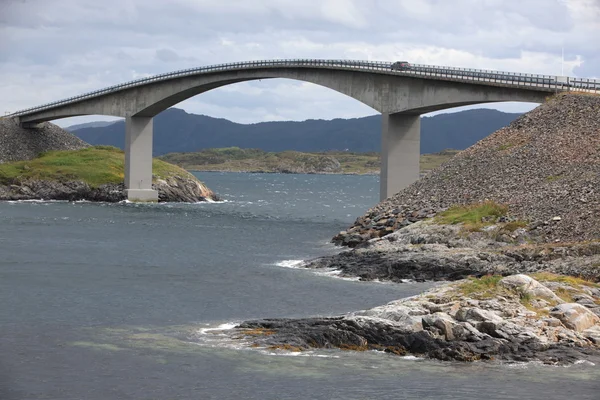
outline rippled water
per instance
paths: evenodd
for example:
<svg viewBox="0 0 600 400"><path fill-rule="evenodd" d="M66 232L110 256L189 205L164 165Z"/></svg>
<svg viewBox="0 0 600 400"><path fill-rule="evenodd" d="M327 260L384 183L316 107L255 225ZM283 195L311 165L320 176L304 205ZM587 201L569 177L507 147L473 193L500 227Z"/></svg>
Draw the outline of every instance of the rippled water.
<svg viewBox="0 0 600 400"><path fill-rule="evenodd" d="M428 284L398 285L347 281L289 267L299 260L337 251L327 241L378 200L377 177L201 173L199 177L226 199L226 203L157 205L68 203L0 203L0 399L401 399L405 398L508 399L598 399L600 376L599 367L586 364L564 367L445 363L367 352L324 351L295 354L232 348L220 340L197 340L197 331L251 318L331 315L371 307L424 290Z"/></svg>

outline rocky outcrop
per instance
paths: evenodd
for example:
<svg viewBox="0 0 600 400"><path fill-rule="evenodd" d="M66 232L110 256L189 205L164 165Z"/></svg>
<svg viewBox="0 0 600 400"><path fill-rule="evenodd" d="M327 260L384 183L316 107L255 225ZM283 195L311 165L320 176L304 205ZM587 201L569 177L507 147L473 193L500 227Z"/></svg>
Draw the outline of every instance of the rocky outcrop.
<svg viewBox="0 0 600 400"><path fill-rule="evenodd" d="M0 200L59 200L78 201L82 200L108 202L117 202L126 200L124 184L107 184L96 187L90 187L87 183L80 181L66 181L28 180L12 185L0 185ZM209 189L199 181L192 177L182 176L175 176L165 179L156 179L151 187L159 192L159 202L197 202L218 200L217 196Z"/></svg>
<svg viewBox="0 0 600 400"><path fill-rule="evenodd" d="M561 94L552 99L464 151L408 187L372 208L346 231L342 232L333 239L334 243L353 247L370 239L384 236L415 222L429 217L455 204L464 205L489 200L508 205L511 215L534 224L547 242L588 240L600 238L600 218L596 217L600 209L600 101L600 96L569 94Z"/></svg>
<svg viewBox="0 0 600 400"><path fill-rule="evenodd" d="M334 156L319 156L307 155L296 160L283 160L275 167L273 172L280 173L305 174L321 174L342 173L341 163Z"/></svg>
<svg viewBox="0 0 600 400"><path fill-rule="evenodd" d="M93 187L83 181L63 176L62 173L52 179L32 179L19 177L14 179L3 179L4 185L0 183L0 200L61 200L76 201L81 200L111 202L118 202L126 199L124 184L115 184L111 183ZM0 119L0 163L34 159L42 153L55 150L78 150L90 147L89 145L67 131L51 123L43 123L34 128L22 128L12 119ZM201 182L192 175L181 169L177 174L172 174L168 178L153 177L153 188L159 192L159 202L196 202L218 200L217 196Z"/></svg>
<svg viewBox="0 0 600 400"><path fill-rule="evenodd" d="M338 270L341 277L358 277L362 280L377 280L399 282L406 280L424 281L429 280L456 280L471 276L480 276L488 274L508 275L522 273L531 273L543 271L582 277L595 281L600 281L600 241L591 241L579 243L535 243L534 233L521 228L511 231L507 229L510 223L499 223L487 226L480 232L466 231L462 225L440 225L431 220L417 222L382 238L373 239L354 249L309 261L304 266L308 268Z"/></svg>
<svg viewBox="0 0 600 400"><path fill-rule="evenodd" d="M537 360L547 363L571 363L577 360L600 356L600 318L600 287L591 283L578 283L574 285L559 281L545 283L524 275L517 275L503 278L489 276L480 280L467 279L438 287L419 295L392 302L386 305L331 318L275 319L248 321L239 325L232 331L211 331L211 334L224 334L246 342L249 346L296 351L301 351L313 348L338 348L346 350L378 350L401 355L412 354L436 359L466 361L483 360L530 361ZM567 302L558 295L580 295L593 300L593 306Z"/></svg>
<svg viewBox="0 0 600 400"><path fill-rule="evenodd" d="M15 161L28 160L38 157L40 153L49 151L68 150L77 150L91 146L67 131L51 123L43 123L34 128L22 128L12 119L3 117L0 121L0 163Z"/></svg>

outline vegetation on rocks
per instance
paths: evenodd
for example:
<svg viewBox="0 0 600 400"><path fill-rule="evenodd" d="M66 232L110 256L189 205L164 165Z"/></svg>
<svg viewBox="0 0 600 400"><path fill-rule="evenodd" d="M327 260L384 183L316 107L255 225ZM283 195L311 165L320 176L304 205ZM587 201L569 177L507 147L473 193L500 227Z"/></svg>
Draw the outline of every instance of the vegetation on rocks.
<svg viewBox="0 0 600 400"><path fill-rule="evenodd" d="M575 94L559 94L520 118L460 153L413 184L370 209L349 228L334 238L335 243L353 247L372 239L387 235L417 221L438 215L452 207L469 205L489 201L508 206L507 213L515 222L507 227L517 230L522 227L535 233L536 241L557 242L571 242L600 239L600 220L597 216L600 206L600 97Z"/></svg>
<svg viewBox="0 0 600 400"><path fill-rule="evenodd" d="M82 181L94 188L107 183L119 184L124 180L124 152L118 148L107 146L95 146L73 151L49 151L32 160L20 161L0 164L0 184L7 185L27 180ZM184 176L193 176L183 169L160 160L153 159L153 180L164 179L177 175Z"/></svg>
<svg viewBox="0 0 600 400"><path fill-rule="evenodd" d="M181 153L170 153L158 158L177 165L188 170L207 171L248 172L293 173L328 173L351 174L378 174L380 169L380 157L378 153L359 153L336 151L317 153L305 153L296 151L274 152L268 152L258 149L243 149L236 147L208 149L199 152ZM425 172L437 167L459 152L455 150L446 150L435 154L425 154L421 156L421 171Z"/></svg>
<svg viewBox="0 0 600 400"><path fill-rule="evenodd" d="M462 206L454 206L445 211L437 214L434 220L438 223L445 224L455 224L462 223L468 229L473 230L477 230L486 225L490 225L496 222L498 218L506 216L508 209L507 205L500 205L490 200L485 202Z"/></svg>
<svg viewBox="0 0 600 400"><path fill-rule="evenodd" d="M124 154L122 150L108 146L98 146L69 151L52 151L44 152L34 159L0 164L0 199L7 200L42 199L108 201L120 201L125 199L123 183L124 177ZM193 202L216 198L213 192L196 179L192 174L176 166L154 158L153 163L153 187L159 191L159 201L180 201Z"/></svg>

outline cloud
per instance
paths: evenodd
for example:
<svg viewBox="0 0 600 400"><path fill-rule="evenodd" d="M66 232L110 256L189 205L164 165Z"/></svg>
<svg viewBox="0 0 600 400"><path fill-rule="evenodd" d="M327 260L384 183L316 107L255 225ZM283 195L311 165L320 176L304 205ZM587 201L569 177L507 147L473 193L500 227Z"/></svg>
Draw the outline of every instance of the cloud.
<svg viewBox="0 0 600 400"><path fill-rule="evenodd" d="M283 58L331 58L380 60L389 61L403 59L419 63L549 74L567 74L587 77L600 76L600 31L600 2L595 0L400 0L231 0L219 2L212 0L105 0L101 2L89 0L0 0L0 109L12 111L67 97L145 76L204 65L247 60ZM268 119L294 119L352 117L374 113L371 109L334 91L301 82L271 80L239 84L215 90L179 104L186 110L247 122L256 122ZM562 48L565 54L565 63L561 61Z"/></svg>

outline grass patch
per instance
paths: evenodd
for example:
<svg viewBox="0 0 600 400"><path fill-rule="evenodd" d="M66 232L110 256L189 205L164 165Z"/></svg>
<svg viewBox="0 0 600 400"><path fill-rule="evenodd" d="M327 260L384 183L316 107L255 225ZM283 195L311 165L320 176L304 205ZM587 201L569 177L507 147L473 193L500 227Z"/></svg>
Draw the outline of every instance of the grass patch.
<svg viewBox="0 0 600 400"><path fill-rule="evenodd" d="M561 175L549 175L551 176L547 176L546 179L547 182L552 182L557 181L563 178L563 176Z"/></svg>
<svg viewBox="0 0 600 400"><path fill-rule="evenodd" d="M498 146L497 151L504 151L509 149L515 146L513 145L515 144L505 144Z"/></svg>
<svg viewBox="0 0 600 400"><path fill-rule="evenodd" d="M600 288L600 284L577 277L556 274L548 272L541 272L537 273L530 274L531 277L541 282L556 282L563 283L575 288L581 288L581 286L586 286L591 287Z"/></svg>
<svg viewBox="0 0 600 400"><path fill-rule="evenodd" d="M52 151L43 153L33 160L22 161L0 164L0 184L14 184L26 180L75 181L83 181L92 187L97 187L103 184L111 183L115 184L122 183L124 179L124 152L117 148L109 146L97 146L74 151ZM176 166L157 159L153 159L153 179L160 178L164 179L173 176L193 176L186 171Z"/></svg>
<svg viewBox="0 0 600 400"><path fill-rule="evenodd" d="M508 211L508 206L499 204L492 201L486 201L486 202L464 206L454 206L443 212L439 213L434 219L435 222L442 224L464 224L465 228L470 231L476 231L480 229L484 226L493 224L498 217L505 216Z"/></svg>
<svg viewBox="0 0 600 400"><path fill-rule="evenodd" d="M571 303L575 302L572 291L561 287L562 288L558 288L554 291L556 295L566 302Z"/></svg>
<svg viewBox="0 0 600 400"><path fill-rule="evenodd" d="M463 296L474 297L475 295L479 298L489 298L497 294L497 290L498 282L504 277L501 275L487 275L480 278L468 278L468 282L462 283L458 288Z"/></svg>

